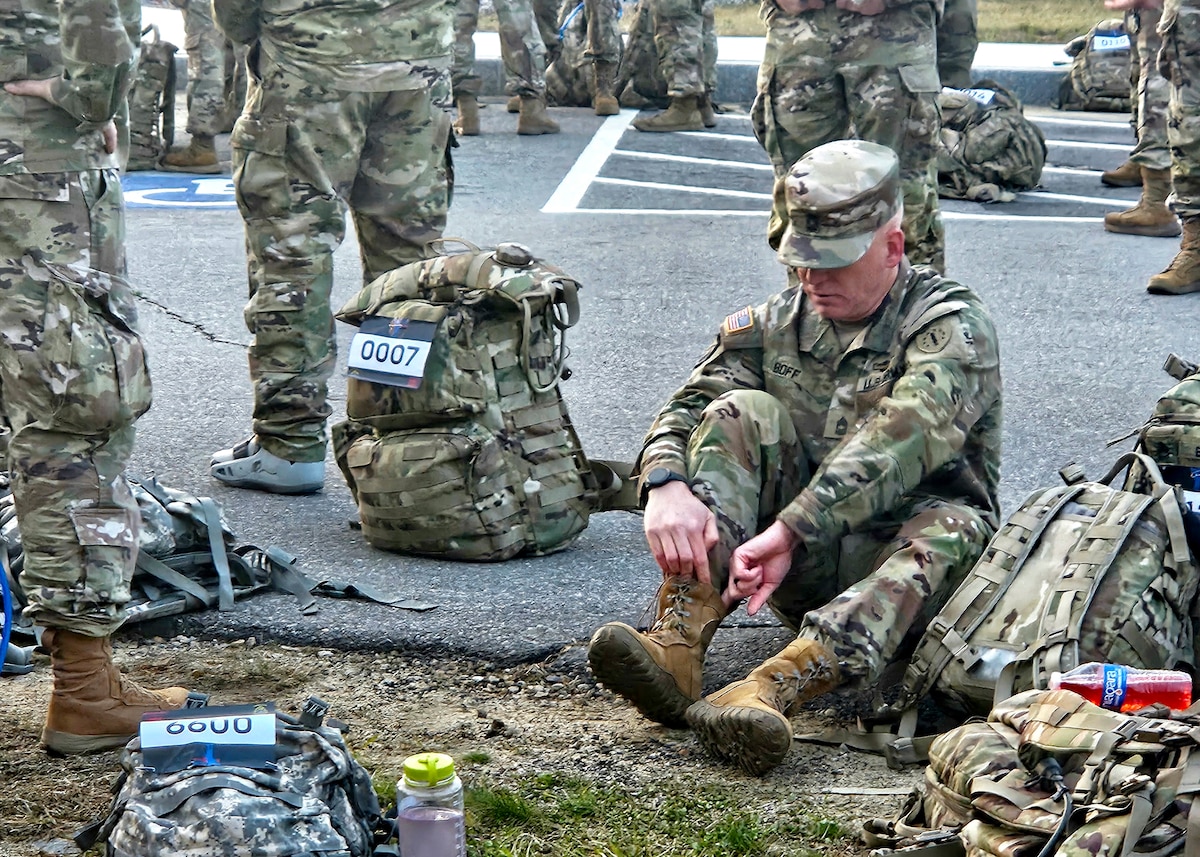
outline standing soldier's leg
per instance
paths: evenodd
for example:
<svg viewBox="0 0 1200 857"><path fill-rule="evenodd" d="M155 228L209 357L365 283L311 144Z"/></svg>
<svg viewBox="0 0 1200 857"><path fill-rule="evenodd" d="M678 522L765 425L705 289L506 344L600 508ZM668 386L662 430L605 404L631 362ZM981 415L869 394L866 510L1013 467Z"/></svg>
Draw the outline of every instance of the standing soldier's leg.
<svg viewBox="0 0 1200 857"><path fill-rule="evenodd" d="M474 71L475 55L474 36L478 26L479 0L457 0L451 72L452 90L458 114L454 127L455 132L461 136L474 136L480 133L478 98L482 88L482 78Z"/></svg>
<svg viewBox="0 0 1200 857"><path fill-rule="evenodd" d="M136 556L140 515L123 473L132 446L135 420L151 405L150 381L136 327L135 301L125 278L123 202L118 174L114 169L42 176L0 177L0 405L11 432L7 457L14 503L22 531L23 567L19 580L28 597L27 619L46 628L41 643L50 650L54 684L41 741L59 753L85 753L122 746L135 734L143 713L182 706L188 692L181 687L149 692L122 678L112 661L109 637L123 622Z"/></svg>
<svg viewBox="0 0 1200 857"><path fill-rule="evenodd" d="M655 622L645 634L617 621L598 628L589 646L589 663L598 680L633 703L647 718L672 726L684 725L684 713L702 692L704 654L720 622L731 609L722 596L727 578L729 558L736 547L772 522L774 514L797 494L808 476L797 471L800 460L794 426L778 400L760 391L736 391L711 402L688 445L688 471L693 493L715 513L720 541L709 554L711 586L692 578L667 577L659 589Z"/></svg>
<svg viewBox="0 0 1200 857"><path fill-rule="evenodd" d="M288 494L310 493L323 487L326 443L325 424L331 412L327 399L327 382L335 363L334 323L330 306L334 252L344 238L347 206L342 194L348 194L354 181L375 94L327 89L286 72L260 57L259 78L253 81L243 116L232 137L235 192L246 230L250 293L244 316L253 338L249 353L249 368L254 387L253 437L242 444L214 453L209 471L215 478L235 486Z"/></svg>
<svg viewBox="0 0 1200 857"><path fill-rule="evenodd" d="M652 132L702 130L704 126L699 107L699 101L704 92L702 55L703 51L703 16L701 10L701 0L651 0L655 32L655 40L661 72L666 81L670 102L667 110L654 116L636 119L633 124L638 130Z"/></svg>
<svg viewBox="0 0 1200 857"><path fill-rule="evenodd" d="M781 763L793 740L788 717L799 705L848 681L868 686L893 659L910 630L929 620L985 549L992 530L974 510L935 501L918 504L904 523L879 528L879 532L846 537L832 559L838 570L834 579L813 572L820 555L811 551L803 568L795 568L770 601L772 608L788 625L800 625L797 639L742 680L732 684L689 707L686 717L704 748L756 776ZM822 581L847 587L820 607L811 606L822 594L813 584ZM859 580L863 568L874 569Z"/></svg>
<svg viewBox="0 0 1200 857"><path fill-rule="evenodd" d="M1138 140L1128 161L1137 172L1142 191L1139 201L1132 209L1105 214L1104 226L1107 231L1125 234L1166 237L1177 237L1181 231L1178 219L1166 204L1172 189L1170 153L1167 140L1167 104L1169 97L1169 85L1156 67L1161 40L1157 33L1157 24L1161 14L1160 10L1134 10L1125 15L1139 71L1130 75L1138 81L1134 94L1135 127Z"/></svg>
<svg viewBox="0 0 1200 857"><path fill-rule="evenodd" d="M189 0L183 11L188 68L187 95L187 130L191 137L188 146L173 150L163 157L161 165L164 170L207 174L222 173L214 142L215 135L222 132L225 119L225 40L213 21L210 4L204 0Z"/></svg>
<svg viewBox="0 0 1200 857"><path fill-rule="evenodd" d="M702 64L702 75L704 86L704 93L699 99L699 108L704 126L708 128L716 127L715 96L717 85L718 40L715 24L715 0L702 0L702 31L703 41Z"/></svg>
<svg viewBox="0 0 1200 857"><path fill-rule="evenodd" d="M520 100L517 133L521 135L536 135L556 133L561 129L546 113L545 82L546 54L533 12L531 0L495 0L499 32L508 85Z"/></svg>
<svg viewBox="0 0 1200 857"><path fill-rule="evenodd" d="M1134 9L1126 11L1124 15L1124 25L1130 41L1130 60L1129 71L1131 108L1130 123L1136 137L1141 138L1138 133L1140 118L1140 81L1143 65L1148 61L1154 67L1157 62L1157 50L1148 58L1142 50L1142 41L1139 37L1143 10ZM1107 186L1118 187L1136 187L1142 184L1141 168L1128 157L1122 164L1113 169L1102 172L1101 183ZM1153 12L1153 22L1155 27L1160 17L1160 10L1144 10L1148 13ZM1166 94L1165 83L1162 96L1163 113L1165 114ZM1155 44L1162 44L1155 34L1154 39ZM1147 17L1147 26L1151 26Z"/></svg>
<svg viewBox="0 0 1200 857"><path fill-rule="evenodd" d="M1176 295L1200 291L1200 0L1181 0L1175 21L1163 20L1162 70L1170 84L1167 130L1172 158L1173 199L1172 208L1182 221L1183 234L1180 251L1165 271L1151 278L1147 288L1150 293Z"/></svg>
<svg viewBox="0 0 1200 857"><path fill-rule="evenodd" d="M615 91L615 80L621 56L620 34L618 22L618 0L584 0L584 13L587 18L587 45L586 55L593 64L593 108L596 115L616 115L620 110Z"/></svg>
<svg viewBox="0 0 1200 857"><path fill-rule="evenodd" d="M977 26L978 17L977 0L946 0L944 12L936 32L937 54L937 66L941 85L962 89L969 88L972 82L971 70L978 45Z"/></svg>

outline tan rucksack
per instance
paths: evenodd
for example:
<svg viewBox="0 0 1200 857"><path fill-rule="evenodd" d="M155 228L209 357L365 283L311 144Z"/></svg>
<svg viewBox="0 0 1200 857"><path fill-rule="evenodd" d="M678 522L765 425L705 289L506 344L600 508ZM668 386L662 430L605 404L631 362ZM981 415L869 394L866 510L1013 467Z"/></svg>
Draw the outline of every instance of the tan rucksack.
<svg viewBox="0 0 1200 857"><path fill-rule="evenodd" d="M174 140L176 74L175 65L176 45L161 39L157 26L149 25L143 31L138 65L128 95L130 150L126 171L152 170L157 167L159 158L170 148Z"/></svg>
<svg viewBox="0 0 1200 857"><path fill-rule="evenodd" d="M1130 38L1121 19L1107 19L1098 23L1087 33L1074 39L1063 48L1073 59L1070 70L1060 86L1056 107L1071 110L1110 111L1125 112L1130 110L1130 65L1131 61Z"/></svg>
<svg viewBox="0 0 1200 857"><path fill-rule="evenodd" d="M567 376L565 332L578 321L578 282L563 271L536 258L522 245L504 244L487 251L461 241L466 249L406 265L377 278L341 309L336 318L360 328L350 347L346 421L332 428L335 456L358 505L363 535L375 547L443 558L498 561L520 554L544 554L566 547L583 530L602 499L623 484L610 470L593 467L584 454L557 384Z"/></svg>

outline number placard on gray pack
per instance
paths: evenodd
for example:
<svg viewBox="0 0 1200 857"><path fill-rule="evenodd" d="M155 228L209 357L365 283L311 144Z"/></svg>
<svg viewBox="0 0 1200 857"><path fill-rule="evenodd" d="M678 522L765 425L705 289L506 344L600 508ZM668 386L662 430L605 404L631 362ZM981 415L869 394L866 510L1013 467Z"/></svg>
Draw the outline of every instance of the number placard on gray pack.
<svg viewBox="0 0 1200 857"><path fill-rule="evenodd" d="M181 770L190 766L233 765L263 769L273 766L276 760L276 716L272 704L257 704L189 709L151 713L142 718L139 727L139 738L145 765L161 773Z"/></svg>
<svg viewBox="0 0 1200 857"><path fill-rule="evenodd" d="M364 320L351 342L347 362L349 376L381 384L416 389L420 387L437 326L436 322L399 318L374 317Z"/></svg>

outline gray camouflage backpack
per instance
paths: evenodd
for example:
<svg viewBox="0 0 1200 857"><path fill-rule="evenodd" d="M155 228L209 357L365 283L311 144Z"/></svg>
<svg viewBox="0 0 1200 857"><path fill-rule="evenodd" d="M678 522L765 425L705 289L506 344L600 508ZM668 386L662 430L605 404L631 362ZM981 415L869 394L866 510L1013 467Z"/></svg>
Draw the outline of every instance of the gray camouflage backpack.
<svg viewBox="0 0 1200 857"><path fill-rule="evenodd" d="M242 857L368 857L374 850L381 823L380 805L369 774L353 757L340 732L306 716L308 707L323 713L323 703L312 698L301 720L275 711L275 747L270 761L258 766L224 762L150 766L140 738L134 738L121 754L122 773L108 817L99 825L81 832L75 839L86 850L96 841L107 842L107 857L155 857L159 855L209 854ZM218 724L228 732L237 715L228 709L199 709L184 709L203 725ZM272 712L272 708L260 705L255 713Z"/></svg>
<svg viewBox="0 0 1200 857"><path fill-rule="evenodd" d="M1055 106L1060 109L1127 112L1130 108L1130 65L1131 61L1130 38L1121 19L1106 19L1093 27L1088 33L1074 39L1063 48L1073 59L1071 67L1061 84Z"/></svg>
<svg viewBox="0 0 1200 857"><path fill-rule="evenodd" d="M376 547L416 554L466 560L503 560L519 554L540 555L566 547L584 528L601 501L601 481L584 454L557 384L567 376L565 332L578 321L578 282L517 244L501 244L492 252L461 242L467 249L403 266L376 279L341 309L336 318L359 328L348 354L347 421L332 428L334 454L357 503L364 537ZM458 239L435 242L440 249Z"/></svg>
<svg viewBox="0 0 1200 857"><path fill-rule="evenodd" d="M160 157L170 148L174 140L176 74L175 67L176 46L162 39L156 26L152 24L144 28L138 65L128 95L130 148L126 171L151 170L156 168Z"/></svg>
<svg viewBox="0 0 1200 857"><path fill-rule="evenodd" d="M942 123L937 159L939 195L948 198L992 202L1013 200L1015 191L1037 188L1047 155L1046 143L1041 130L1024 116L1020 100L1009 90L991 80L982 80L968 90L944 88L939 95Z"/></svg>

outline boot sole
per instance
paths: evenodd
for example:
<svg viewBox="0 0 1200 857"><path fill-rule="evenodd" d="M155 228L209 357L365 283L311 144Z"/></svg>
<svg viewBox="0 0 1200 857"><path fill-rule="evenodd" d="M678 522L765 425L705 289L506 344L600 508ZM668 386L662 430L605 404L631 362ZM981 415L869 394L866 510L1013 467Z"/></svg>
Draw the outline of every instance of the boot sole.
<svg viewBox="0 0 1200 857"><path fill-rule="evenodd" d="M704 123L662 127L643 126L634 121L633 126L636 130L643 132L662 133L696 131L701 131L705 129Z"/></svg>
<svg viewBox="0 0 1200 857"><path fill-rule="evenodd" d="M686 718L702 747L711 755L723 761L734 765L751 776L761 776L781 763L790 749L793 739L790 723L782 715L756 708L717 706L701 699L687 709Z"/></svg>
<svg viewBox="0 0 1200 857"><path fill-rule="evenodd" d="M49 754L65 756L89 754L123 748L135 735L77 735L43 728L41 743Z"/></svg>
<svg viewBox="0 0 1200 857"><path fill-rule="evenodd" d="M1125 181L1117 180L1113 181L1107 180L1102 177L1100 182L1107 187L1119 188L1138 187L1142 187L1142 181L1140 177L1138 179L1130 181Z"/></svg>
<svg viewBox="0 0 1200 857"><path fill-rule="evenodd" d="M673 728L686 728L685 711L695 701L678 690L673 676L657 664L640 644L632 629L618 625L599 628L590 642L588 652L589 665L594 676L605 687L628 700L647 718Z"/></svg>
<svg viewBox="0 0 1200 857"><path fill-rule="evenodd" d="M1180 295L1200 292L1200 281L1196 281L1179 288L1170 288L1156 287L1152 285L1147 285L1147 292L1151 294L1160 295Z"/></svg>
<svg viewBox="0 0 1200 857"><path fill-rule="evenodd" d="M212 165L198 166L176 166L160 163L158 166L161 171L207 175L220 174L225 172L225 167L220 163Z"/></svg>
<svg viewBox="0 0 1200 857"><path fill-rule="evenodd" d="M1106 222L1104 225L1105 230L1111 233L1132 235L1148 237L1178 237L1181 233L1181 228L1176 225L1174 228L1170 227L1115 227Z"/></svg>

